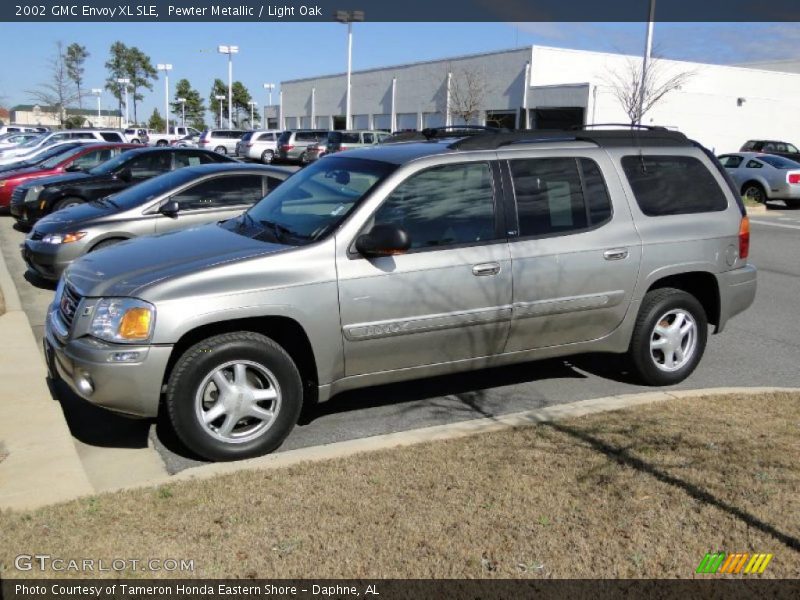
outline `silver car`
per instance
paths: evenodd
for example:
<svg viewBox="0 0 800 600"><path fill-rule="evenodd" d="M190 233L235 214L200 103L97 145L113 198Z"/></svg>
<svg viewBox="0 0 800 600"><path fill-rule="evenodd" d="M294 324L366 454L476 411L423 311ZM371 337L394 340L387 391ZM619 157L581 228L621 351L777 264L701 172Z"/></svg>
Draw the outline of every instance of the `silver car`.
<svg viewBox="0 0 800 600"><path fill-rule="evenodd" d="M227 155L235 155L237 144L241 138L246 133L244 130L232 129L211 129L203 132L200 136L198 142L198 147L209 150L212 150L220 154Z"/></svg>
<svg viewBox="0 0 800 600"><path fill-rule="evenodd" d="M271 163L276 155L277 147L277 141L281 133L279 130L255 130L244 134L244 135L238 143L236 149L236 155L239 157L259 161L265 164Z"/></svg>
<svg viewBox="0 0 800 600"><path fill-rule="evenodd" d="M800 206L800 163L784 157L770 154L747 152L725 154L719 157L720 161L739 188L741 195L756 202L765 203L769 200L782 200L790 207Z"/></svg>
<svg viewBox="0 0 800 600"><path fill-rule="evenodd" d="M22 247L22 255L28 266L41 277L47 279L58 279L65 268L73 261L83 255L138 236L167 232L222 220L238 215L268 194L290 175L291 171L277 167L252 166L228 163L217 163L183 168L156 177L107 198L58 211L40 219L29 233Z"/></svg>
<svg viewBox="0 0 800 600"><path fill-rule="evenodd" d="M742 202L714 156L675 131L612 131L488 133L466 137L441 137L434 129L418 142L388 144L331 155L298 172L239 218L160 236L139 239L84 256L65 270L46 320L45 347L50 369L88 402L122 413L154 418L162 405L180 439L197 454L215 460L237 459L275 450L291 431L304 404L327 400L343 390L578 353L599 352L626 354L632 371L646 385L674 385L690 375L703 357L709 331L720 333L730 318L751 306L756 292L756 269L748 262L749 226Z"/></svg>

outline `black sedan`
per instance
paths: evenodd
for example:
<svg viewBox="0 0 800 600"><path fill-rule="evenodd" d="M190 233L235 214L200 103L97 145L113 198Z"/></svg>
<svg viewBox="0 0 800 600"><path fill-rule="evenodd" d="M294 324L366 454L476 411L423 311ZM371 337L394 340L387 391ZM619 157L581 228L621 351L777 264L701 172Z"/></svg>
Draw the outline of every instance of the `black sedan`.
<svg viewBox="0 0 800 600"><path fill-rule="evenodd" d="M40 179L18 186L12 195L10 208L12 216L23 225L29 225L46 215L62 209L99 199L161 174L183 167L235 161L229 157L207 150L187 148L155 147L129 150L106 162L101 164L86 172L77 172Z"/></svg>

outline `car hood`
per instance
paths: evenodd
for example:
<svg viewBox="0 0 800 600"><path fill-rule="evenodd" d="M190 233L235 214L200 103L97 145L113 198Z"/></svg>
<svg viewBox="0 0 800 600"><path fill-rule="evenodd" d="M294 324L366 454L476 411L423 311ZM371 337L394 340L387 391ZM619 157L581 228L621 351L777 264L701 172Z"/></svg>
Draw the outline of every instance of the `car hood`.
<svg viewBox="0 0 800 600"><path fill-rule="evenodd" d="M36 185L53 186L65 184L69 184L75 182L83 182L107 180L112 177L108 175L94 176L84 172L72 172L62 174L54 175L42 178L36 180Z"/></svg>
<svg viewBox="0 0 800 600"><path fill-rule="evenodd" d="M229 262L253 258L293 248L289 246L265 242L250 236L232 232L215 223L191 229L139 238L116 244L100 252L88 254L73 263L65 273L65 281L83 296L141 296L145 289L166 281L174 281L184 276L203 277L204 272Z"/></svg>
<svg viewBox="0 0 800 600"><path fill-rule="evenodd" d="M122 210L108 203L100 202L89 202L57 211L46 216L36 222L34 228L37 232L46 233L54 233L67 232L67 230L72 230L84 223L112 215Z"/></svg>

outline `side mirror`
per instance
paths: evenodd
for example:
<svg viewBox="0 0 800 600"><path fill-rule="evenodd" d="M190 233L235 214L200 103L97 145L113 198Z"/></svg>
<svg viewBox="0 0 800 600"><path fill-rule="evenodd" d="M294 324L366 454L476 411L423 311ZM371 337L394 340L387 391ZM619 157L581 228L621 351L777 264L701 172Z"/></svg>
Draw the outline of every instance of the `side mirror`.
<svg viewBox="0 0 800 600"><path fill-rule="evenodd" d="M375 225L369 233L360 235L356 240L355 245L357 251L362 255L366 257L375 257L397 255L406 253L410 249L411 242L409 234L400 226L388 225Z"/></svg>
<svg viewBox="0 0 800 600"><path fill-rule="evenodd" d="M178 202L174 200L171 200L162 205L159 211L163 215L171 217L177 217L180 210L180 207Z"/></svg>
<svg viewBox="0 0 800 600"><path fill-rule="evenodd" d="M132 179L132 173L130 168L122 168L117 174L118 179L129 183Z"/></svg>

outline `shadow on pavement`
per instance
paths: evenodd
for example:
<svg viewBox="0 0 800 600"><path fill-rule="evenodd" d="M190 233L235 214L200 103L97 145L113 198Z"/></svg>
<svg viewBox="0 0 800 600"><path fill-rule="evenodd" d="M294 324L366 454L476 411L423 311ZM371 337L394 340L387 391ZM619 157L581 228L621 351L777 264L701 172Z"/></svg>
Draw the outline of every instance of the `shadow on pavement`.
<svg viewBox="0 0 800 600"><path fill-rule="evenodd" d="M57 281L46 280L30 269L28 269L23 276L28 283L40 289L46 290L55 291L57 287Z"/></svg>

